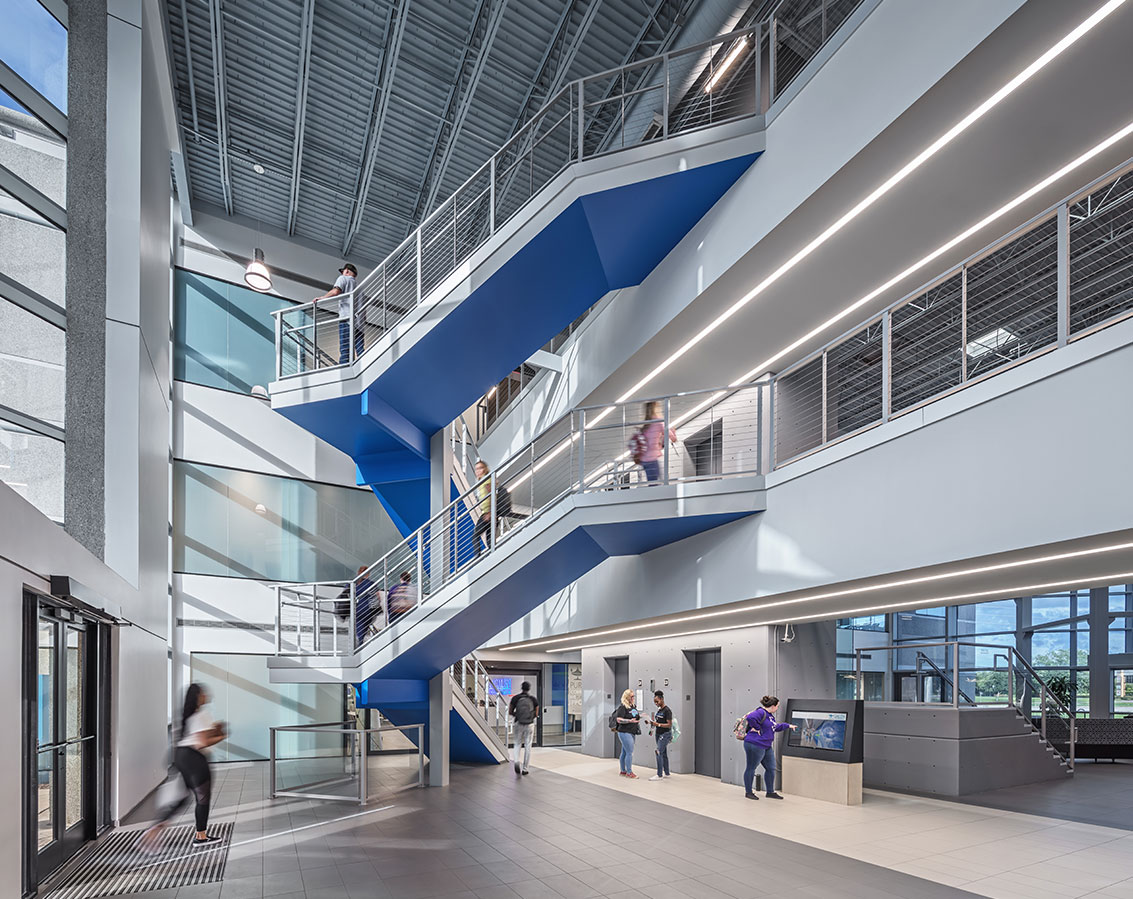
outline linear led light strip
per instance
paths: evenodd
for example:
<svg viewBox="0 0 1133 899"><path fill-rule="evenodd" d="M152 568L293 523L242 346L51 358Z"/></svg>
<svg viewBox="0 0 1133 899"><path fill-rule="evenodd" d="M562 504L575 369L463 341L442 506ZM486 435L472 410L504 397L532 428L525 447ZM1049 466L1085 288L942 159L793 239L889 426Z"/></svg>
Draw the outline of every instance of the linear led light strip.
<svg viewBox="0 0 1133 899"><path fill-rule="evenodd" d="M711 322L618 398L617 403L624 403L638 395L643 388L748 304L941 151L1124 4L1125 0L1110 0L1067 34L849 210ZM866 297L860 300L758 366L735 383L741 383L766 370L776 360L862 305L904 276L947 250L952 242ZM1024 196L982 222L981 227L1024 200ZM612 411L613 407L598 415L588 427L594 426Z"/></svg>
<svg viewBox="0 0 1133 899"><path fill-rule="evenodd" d="M1053 554L1015 561L968 568L962 570L902 579L879 584L839 589L806 596L771 602L755 600L733 608L712 610L664 620L605 629L589 636L608 636L690 622L803 603L810 603L841 597L946 580L955 578L1085 557L1124 550L1133 549L1133 541L1093 548ZM539 641L529 642L513 647L501 647L501 650L538 648L578 640L579 636L566 636ZM719 627L711 630L731 628Z"/></svg>
<svg viewBox="0 0 1133 899"><path fill-rule="evenodd" d="M843 610L837 613L838 617L851 617L869 613L897 609L912 609L952 603L998 595L1016 596L1021 595L1031 595L1054 589L1067 587L1081 583L1081 578L1037 584L1021 585L1005 588L944 596L912 602L900 602ZM780 617L741 624L705 628L670 634L663 634L633 638L630 642L682 637L784 623L788 620ZM620 644L628 641L623 639L596 643L585 643L568 647L550 648L546 652L565 652ZM1102 575L1093 580L1110 583L1133 580L1133 572L1121 572L1109 575ZM790 621L795 622L826 620L829 615L816 615Z"/></svg>

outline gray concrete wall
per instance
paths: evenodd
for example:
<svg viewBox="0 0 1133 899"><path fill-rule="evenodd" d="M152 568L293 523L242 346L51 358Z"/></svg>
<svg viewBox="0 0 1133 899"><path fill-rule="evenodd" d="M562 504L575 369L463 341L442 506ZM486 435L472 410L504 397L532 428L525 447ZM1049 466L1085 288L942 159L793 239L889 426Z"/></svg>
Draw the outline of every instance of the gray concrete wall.
<svg viewBox="0 0 1133 899"><path fill-rule="evenodd" d="M954 796L1017 785L1063 779L1070 774L1014 709L960 709L893 703L866 703L863 778L865 787Z"/></svg>

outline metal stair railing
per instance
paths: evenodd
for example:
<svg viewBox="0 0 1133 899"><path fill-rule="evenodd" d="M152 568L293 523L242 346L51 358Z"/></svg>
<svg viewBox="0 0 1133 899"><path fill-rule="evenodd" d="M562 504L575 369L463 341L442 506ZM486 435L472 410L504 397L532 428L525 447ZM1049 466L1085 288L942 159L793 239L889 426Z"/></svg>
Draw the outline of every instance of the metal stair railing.
<svg viewBox="0 0 1133 899"><path fill-rule="evenodd" d="M335 362L332 354L295 354L293 366L285 350L296 348L300 335L314 330L318 311L314 302L276 311L277 380L354 361L425 300L548 184L573 163L764 113L780 94L773 85L785 82L786 74L776 79L775 40L765 41L787 14L796 17L799 0L784 0L767 18L755 25L568 83L366 277L360 280L349 298L351 313L346 362ZM829 20L824 11L835 0L802 0L801 6L818 10L824 23ZM823 27L811 56L835 33L838 27ZM796 53L791 60L792 80L802 66ZM856 8L862 0L841 0L839 7ZM765 68L773 88L764 92ZM764 66L765 44L771 52Z"/></svg>
<svg viewBox="0 0 1133 899"><path fill-rule="evenodd" d="M762 413L766 381L751 385L690 392L650 400L575 409L555 422L537 438L476 483L354 579L342 593L322 585L288 585L281 589L276 654L351 654L390 630L399 620L429 602L430 598L569 494L636 489L658 485L756 475L763 472ZM342 619L347 642L284 641L288 611L298 595L303 596L310 615L320 616L326 628L326 615L345 611L344 601L349 601L349 614ZM641 438L651 443L646 454L653 457L638 464L632 457Z"/></svg>
<svg viewBox="0 0 1133 899"><path fill-rule="evenodd" d="M510 745L512 727L510 717L501 704L501 697L498 690L493 694L491 678L474 652L453 665L453 675L457 683L484 720L487 727L494 731L506 747ZM492 695L496 695L496 701L491 700Z"/></svg>
<svg viewBox="0 0 1133 899"><path fill-rule="evenodd" d="M930 658L924 653L918 650L916 654L916 667L915 671L919 681L922 676L920 669L922 663L926 665L940 678L942 683L947 685L952 691L957 691L957 687L952 678L947 674ZM961 687L958 691L958 697L962 699L969 705L976 705L976 703ZM918 695L923 695L919 689L918 690Z"/></svg>

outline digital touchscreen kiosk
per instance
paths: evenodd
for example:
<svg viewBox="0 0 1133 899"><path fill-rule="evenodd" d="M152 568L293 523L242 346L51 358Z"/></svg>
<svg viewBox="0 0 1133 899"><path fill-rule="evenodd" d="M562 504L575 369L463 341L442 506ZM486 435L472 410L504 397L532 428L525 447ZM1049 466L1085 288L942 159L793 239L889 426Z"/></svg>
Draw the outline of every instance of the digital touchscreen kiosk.
<svg viewBox="0 0 1133 899"><path fill-rule="evenodd" d="M792 710L789 722L797 727L789 732L788 746L841 752L845 749L847 714L843 712L834 712L811 710Z"/></svg>

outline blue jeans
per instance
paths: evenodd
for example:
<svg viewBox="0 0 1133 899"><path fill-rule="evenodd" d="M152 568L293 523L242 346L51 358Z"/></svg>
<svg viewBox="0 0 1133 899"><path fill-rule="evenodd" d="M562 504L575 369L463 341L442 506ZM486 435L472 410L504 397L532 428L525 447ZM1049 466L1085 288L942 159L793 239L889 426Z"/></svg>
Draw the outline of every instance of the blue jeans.
<svg viewBox="0 0 1133 899"><path fill-rule="evenodd" d="M621 772L627 774L632 773L632 759L635 740L635 735L631 733L618 732L618 736L620 744L620 752L619 759Z"/></svg>
<svg viewBox="0 0 1133 899"><path fill-rule="evenodd" d="M347 364L350 360L350 356L349 352L350 344L350 325L349 321L339 320L339 335L340 339L339 344L340 353L339 358L339 364Z"/></svg>
<svg viewBox="0 0 1133 899"><path fill-rule="evenodd" d="M649 461L642 461L640 464L644 471L649 482L656 482L660 480L660 460L653 460Z"/></svg>
<svg viewBox="0 0 1133 899"><path fill-rule="evenodd" d="M670 774L668 753L667 752L668 746L672 739L672 735L669 729L662 733L658 733L656 750L657 760L657 776L666 776Z"/></svg>
<svg viewBox="0 0 1133 899"><path fill-rule="evenodd" d="M765 774L765 785L767 794L775 791L776 761L773 748L761 746L745 741L744 746L747 762L744 774L745 793L751 793L756 768L762 763Z"/></svg>

